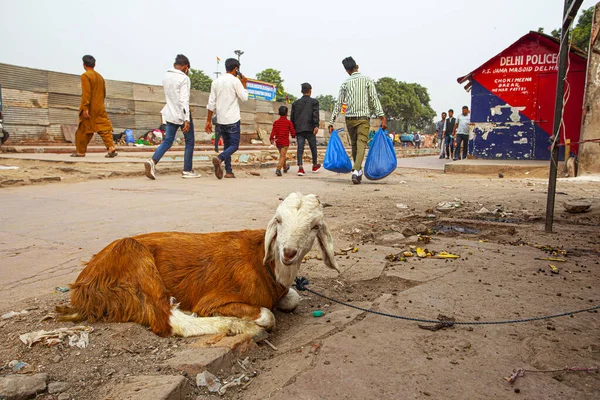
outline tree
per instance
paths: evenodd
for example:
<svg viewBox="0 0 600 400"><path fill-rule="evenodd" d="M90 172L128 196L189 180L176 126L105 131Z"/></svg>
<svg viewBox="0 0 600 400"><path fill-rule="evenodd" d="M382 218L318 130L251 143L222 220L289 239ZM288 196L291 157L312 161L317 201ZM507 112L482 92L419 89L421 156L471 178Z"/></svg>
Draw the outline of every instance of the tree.
<svg viewBox="0 0 600 400"><path fill-rule="evenodd" d="M335 105L336 101L337 101L335 97L331 95L319 95L314 98L319 101L319 106L320 110L328 111L332 111Z"/></svg>
<svg viewBox="0 0 600 400"><path fill-rule="evenodd" d="M588 9L583 11L579 18L575 27L571 28L570 33L573 46L574 45L587 53L589 45L591 33L591 29L594 11L594 5ZM559 28L552 30L551 35L556 38L561 38L561 28ZM538 31L539 33L541 28L543 34L543 30L541 27Z"/></svg>
<svg viewBox="0 0 600 400"><path fill-rule="evenodd" d="M385 77L380 79L376 82L376 86L382 107L385 114L388 119L401 121L406 126L413 125L421 129L427 126L435 115L435 113L429 104L430 97L426 88L416 83L409 83L398 81L390 77Z"/></svg>
<svg viewBox="0 0 600 400"><path fill-rule="evenodd" d="M191 81L191 88L205 92L210 92L212 81L213 80L202 71L203 70L190 69L189 73L189 77Z"/></svg>
<svg viewBox="0 0 600 400"><path fill-rule="evenodd" d="M283 84L284 81L281 76L281 71L269 68L257 73L256 78L261 81L271 83L276 85L277 92L276 93L276 101L285 101L286 97L286 93Z"/></svg>

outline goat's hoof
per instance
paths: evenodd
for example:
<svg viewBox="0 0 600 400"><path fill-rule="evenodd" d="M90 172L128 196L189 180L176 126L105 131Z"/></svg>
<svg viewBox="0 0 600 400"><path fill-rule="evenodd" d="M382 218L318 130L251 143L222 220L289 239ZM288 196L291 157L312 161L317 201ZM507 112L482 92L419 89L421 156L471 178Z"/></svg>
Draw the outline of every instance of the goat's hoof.
<svg viewBox="0 0 600 400"><path fill-rule="evenodd" d="M259 318L253 321L258 325L268 331L272 330L275 326L276 321L275 318L274 314L268 309L263 307L261 307L261 312Z"/></svg>
<svg viewBox="0 0 600 400"><path fill-rule="evenodd" d="M291 312L295 310L298 306L301 300L301 296L291 287L285 297L283 297L277 305L278 309L284 312Z"/></svg>

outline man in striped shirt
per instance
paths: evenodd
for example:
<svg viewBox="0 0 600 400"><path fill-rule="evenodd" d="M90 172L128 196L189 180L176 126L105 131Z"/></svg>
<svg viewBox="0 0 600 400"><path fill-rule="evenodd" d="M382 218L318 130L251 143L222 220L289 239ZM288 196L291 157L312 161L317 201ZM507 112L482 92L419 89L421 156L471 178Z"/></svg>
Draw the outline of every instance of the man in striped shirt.
<svg viewBox="0 0 600 400"><path fill-rule="evenodd" d="M355 184L361 184L363 172L362 166L370 128L370 118L374 111L375 115L381 118L381 125L384 130L387 129L387 122L377 94L374 81L372 79L362 75L358 71L359 67L352 57L348 57L341 61L346 71L350 76L341 86L338 99L332 114L329 127L329 132L333 132L333 125L337 116L345 106L346 124L352 143L352 155L354 162L352 174L352 182Z"/></svg>

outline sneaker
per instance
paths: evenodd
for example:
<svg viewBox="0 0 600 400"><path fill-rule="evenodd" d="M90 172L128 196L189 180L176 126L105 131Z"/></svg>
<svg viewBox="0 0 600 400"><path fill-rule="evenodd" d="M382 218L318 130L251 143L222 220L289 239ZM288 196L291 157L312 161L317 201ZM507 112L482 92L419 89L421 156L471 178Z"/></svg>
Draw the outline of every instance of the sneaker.
<svg viewBox="0 0 600 400"><path fill-rule="evenodd" d="M304 176L305 174L305 172L302 166L299 166L297 175L300 176Z"/></svg>
<svg viewBox="0 0 600 400"><path fill-rule="evenodd" d="M145 171L145 175L150 179L155 180L156 178L156 170L154 161L152 159L148 160L144 163Z"/></svg>
<svg viewBox="0 0 600 400"><path fill-rule="evenodd" d="M182 178L197 178L201 177L201 174L193 171L182 171Z"/></svg>
<svg viewBox="0 0 600 400"><path fill-rule="evenodd" d="M213 157L212 161L213 163L215 176L219 179L222 179L223 177L223 168L222 168L220 159L217 157Z"/></svg>
<svg viewBox="0 0 600 400"><path fill-rule="evenodd" d="M361 176L360 176L358 171L353 171L352 174L352 180L353 184L360 184L361 182Z"/></svg>
<svg viewBox="0 0 600 400"><path fill-rule="evenodd" d="M312 168L312 172L314 173L318 171L321 167L321 164L317 163L318 164L314 164Z"/></svg>
<svg viewBox="0 0 600 400"><path fill-rule="evenodd" d="M234 173L228 173L223 177L228 178L236 178L236 177Z"/></svg>
<svg viewBox="0 0 600 400"><path fill-rule="evenodd" d="M275 172L277 176L281 177L282 175L282 174L281 170L277 169L276 170Z"/></svg>

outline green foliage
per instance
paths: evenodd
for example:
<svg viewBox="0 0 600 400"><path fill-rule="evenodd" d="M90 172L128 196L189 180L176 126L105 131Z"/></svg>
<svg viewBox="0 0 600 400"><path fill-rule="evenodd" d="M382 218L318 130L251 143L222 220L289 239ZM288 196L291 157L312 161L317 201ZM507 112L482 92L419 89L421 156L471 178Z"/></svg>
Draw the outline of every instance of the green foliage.
<svg viewBox="0 0 600 400"><path fill-rule="evenodd" d="M281 76L281 71L269 68L257 73L256 78L261 81L271 83L276 85L277 91L276 97L276 101L285 101L286 97L286 93L283 84L284 81Z"/></svg>
<svg viewBox="0 0 600 400"><path fill-rule="evenodd" d="M203 70L190 69L189 73L189 77L191 81L191 88L205 92L210 92L212 81L213 80L202 71Z"/></svg>
<svg viewBox="0 0 600 400"><path fill-rule="evenodd" d="M593 19L594 7L590 7L589 9L583 11L582 15L579 17L576 27L571 31L572 37L572 42L574 45L587 52L590 40L591 32L592 21Z"/></svg>
<svg viewBox="0 0 600 400"><path fill-rule="evenodd" d="M435 113L430 105L430 97L426 88L416 83L408 83L396 80L390 77L385 77L380 79L375 83L382 107L387 118L400 121L406 126L413 125L420 129L422 129L431 123L431 119L435 117Z"/></svg>
<svg viewBox="0 0 600 400"><path fill-rule="evenodd" d="M592 23L594 11L594 6L593 6L583 11L578 20L576 25L570 31L572 44L587 53L590 40ZM559 28L552 30L551 35L556 38L561 38L561 28ZM543 28L539 28L537 31L543 33Z"/></svg>
<svg viewBox="0 0 600 400"><path fill-rule="evenodd" d="M319 95L314 98L319 101L319 106L320 110L328 111L332 111L334 107L336 102L336 98L334 96L330 95Z"/></svg>
<svg viewBox="0 0 600 400"><path fill-rule="evenodd" d="M544 29L543 27L539 27L537 31L539 33L544 33Z"/></svg>

